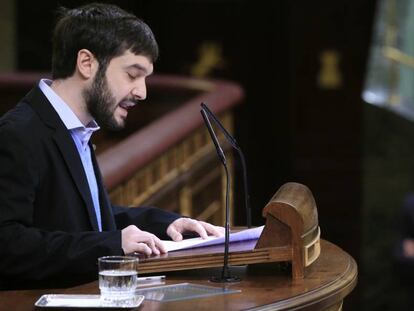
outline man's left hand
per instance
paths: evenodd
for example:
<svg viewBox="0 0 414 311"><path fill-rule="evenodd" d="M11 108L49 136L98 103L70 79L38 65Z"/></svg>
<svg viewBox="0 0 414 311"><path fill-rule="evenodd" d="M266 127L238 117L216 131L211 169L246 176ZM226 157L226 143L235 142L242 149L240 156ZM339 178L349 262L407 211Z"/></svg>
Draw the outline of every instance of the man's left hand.
<svg viewBox="0 0 414 311"><path fill-rule="evenodd" d="M202 221L198 221L194 219L188 218L179 218L170 224L167 229L167 233L173 241L181 241L183 238L183 233L188 232L194 232L204 239L208 238L208 235L212 235L218 237L223 236L225 231L223 227L215 226L211 224Z"/></svg>

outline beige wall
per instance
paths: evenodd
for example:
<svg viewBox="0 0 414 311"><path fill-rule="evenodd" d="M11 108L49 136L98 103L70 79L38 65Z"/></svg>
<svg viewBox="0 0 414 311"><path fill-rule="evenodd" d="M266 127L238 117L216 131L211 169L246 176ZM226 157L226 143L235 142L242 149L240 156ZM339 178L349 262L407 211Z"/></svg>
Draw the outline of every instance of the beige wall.
<svg viewBox="0 0 414 311"><path fill-rule="evenodd" d="M14 0L1 0L0 3L0 72L9 71L15 70L16 64L16 49L15 45L16 43L15 38L16 34L15 17L15 5Z"/></svg>

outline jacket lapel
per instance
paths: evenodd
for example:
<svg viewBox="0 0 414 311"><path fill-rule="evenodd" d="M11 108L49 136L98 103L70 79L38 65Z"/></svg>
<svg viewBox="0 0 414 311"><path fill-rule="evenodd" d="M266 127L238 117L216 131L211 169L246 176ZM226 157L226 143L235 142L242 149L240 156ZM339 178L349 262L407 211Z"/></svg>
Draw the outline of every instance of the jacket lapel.
<svg viewBox="0 0 414 311"><path fill-rule="evenodd" d="M104 186L102 177L96 158L95 154L94 149L91 143L89 141L89 145L91 152L91 156L95 174L98 186L99 192L99 199L101 208L101 212L102 230L109 231L116 230L116 225L111 206L111 204Z"/></svg>
<svg viewBox="0 0 414 311"><path fill-rule="evenodd" d="M86 175L78 152L75 144L69 132L65 129L57 129L53 138L58 146L70 172L74 182L83 199L86 204L87 209L88 213L93 229L97 231L99 230L97 222L96 215L88 184Z"/></svg>
<svg viewBox="0 0 414 311"><path fill-rule="evenodd" d="M55 129L53 136L53 138L63 158L72 177L73 181L85 203L91 224L95 231L99 230L87 179L80 157L75 144L69 132L66 128L56 112L47 99L37 86L26 96L26 100L48 126Z"/></svg>

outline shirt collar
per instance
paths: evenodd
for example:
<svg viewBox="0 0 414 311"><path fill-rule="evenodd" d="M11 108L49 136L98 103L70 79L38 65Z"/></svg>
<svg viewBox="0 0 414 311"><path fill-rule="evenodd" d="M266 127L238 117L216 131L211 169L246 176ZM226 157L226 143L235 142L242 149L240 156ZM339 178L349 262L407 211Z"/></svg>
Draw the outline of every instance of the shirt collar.
<svg viewBox="0 0 414 311"><path fill-rule="evenodd" d="M94 119L85 126L82 123L79 119L71 109L64 101L50 86L52 84L52 80L46 79L41 79L39 83L39 87L44 94L47 98L61 119L68 130L79 129L90 131L91 133L89 136L95 131L99 130L100 128Z"/></svg>

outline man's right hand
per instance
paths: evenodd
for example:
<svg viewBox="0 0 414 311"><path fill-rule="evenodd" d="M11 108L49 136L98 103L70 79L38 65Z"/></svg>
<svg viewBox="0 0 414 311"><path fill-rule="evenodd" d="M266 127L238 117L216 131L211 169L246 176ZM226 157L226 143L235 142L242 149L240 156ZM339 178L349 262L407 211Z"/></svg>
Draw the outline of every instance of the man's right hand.
<svg viewBox="0 0 414 311"><path fill-rule="evenodd" d="M121 231L122 244L122 248L125 254L129 254L135 252L147 255L148 256L153 254L158 255L161 253L166 253L167 251L159 238L149 232L143 231L134 225L130 225Z"/></svg>

